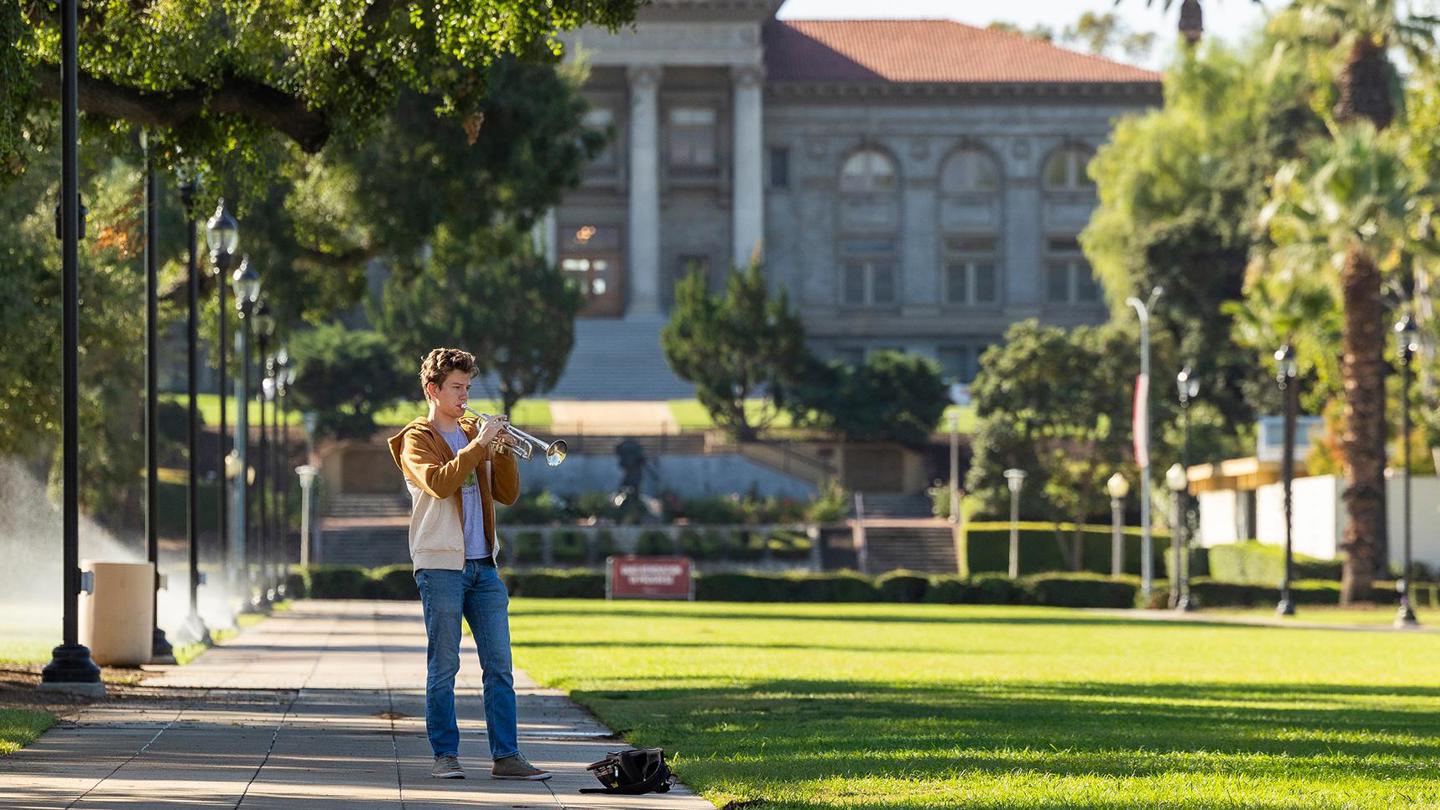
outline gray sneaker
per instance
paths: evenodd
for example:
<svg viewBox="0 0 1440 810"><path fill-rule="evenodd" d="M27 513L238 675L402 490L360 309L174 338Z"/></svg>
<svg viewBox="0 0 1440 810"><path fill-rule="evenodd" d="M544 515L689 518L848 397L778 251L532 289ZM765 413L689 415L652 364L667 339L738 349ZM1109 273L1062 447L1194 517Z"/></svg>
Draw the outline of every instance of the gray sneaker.
<svg viewBox="0 0 1440 810"><path fill-rule="evenodd" d="M535 767L521 753L495 760L491 773L491 779L536 781L550 779L553 774Z"/></svg>
<svg viewBox="0 0 1440 810"><path fill-rule="evenodd" d="M443 779L464 779L465 775L456 755L442 755L436 757L431 772L431 777Z"/></svg>

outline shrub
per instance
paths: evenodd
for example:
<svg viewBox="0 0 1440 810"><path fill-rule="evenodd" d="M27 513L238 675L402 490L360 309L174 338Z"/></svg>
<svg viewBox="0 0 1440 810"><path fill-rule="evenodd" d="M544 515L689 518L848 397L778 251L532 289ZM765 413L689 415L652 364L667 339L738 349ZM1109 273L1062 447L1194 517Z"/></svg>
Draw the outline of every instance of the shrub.
<svg viewBox="0 0 1440 810"><path fill-rule="evenodd" d="M1251 541L1215 546L1208 549L1209 575L1215 579L1227 582L1278 585L1284 577L1284 548ZM1342 562L1328 561L1296 555L1293 559L1295 579L1329 580L1338 582L1341 577Z"/></svg>
<svg viewBox="0 0 1440 810"><path fill-rule="evenodd" d="M695 585L696 600L705 601L748 602L777 602L790 601L784 594L783 582L779 577L737 573L697 574Z"/></svg>
<svg viewBox="0 0 1440 810"><path fill-rule="evenodd" d="M399 564L370 570L369 576L378 582L385 595L381 598L400 600L413 600L419 598L418 588L414 577L413 566L406 564Z"/></svg>
<svg viewBox="0 0 1440 810"><path fill-rule="evenodd" d="M930 577L925 594L925 601L930 603L945 604L961 604L974 602L974 590L968 578L960 576L947 575L943 576Z"/></svg>
<svg viewBox="0 0 1440 810"><path fill-rule="evenodd" d="M502 561L506 561L504 552L508 551L508 561L517 564L525 564L541 562L542 556L542 533L535 531L523 531L515 534L508 544L502 545Z"/></svg>
<svg viewBox="0 0 1440 810"><path fill-rule="evenodd" d="M970 602L976 604L987 604L998 605L1019 604L1023 601L1024 593L1018 582L1003 575L983 574L970 579L971 593L973 597Z"/></svg>
<svg viewBox="0 0 1440 810"><path fill-rule="evenodd" d="M679 533L679 548L682 553L696 560L710 560L719 559L723 553L723 549L715 540L715 535L709 531L704 533L692 528L687 528Z"/></svg>
<svg viewBox="0 0 1440 810"><path fill-rule="evenodd" d="M925 576L902 570L885 573L877 579L876 584L881 601L912 603L924 602L931 582Z"/></svg>
<svg viewBox="0 0 1440 810"><path fill-rule="evenodd" d="M803 560L809 557L813 548L813 544L807 535L798 531L781 529L772 532L766 541L766 546L774 558L784 560Z"/></svg>
<svg viewBox="0 0 1440 810"><path fill-rule="evenodd" d="M677 516L688 518L692 523L707 524L738 524L746 521L746 509L739 499L716 496L699 498L681 498Z"/></svg>
<svg viewBox="0 0 1440 810"><path fill-rule="evenodd" d="M1088 607L1129 608L1134 606L1138 589L1134 582L1124 579L1115 579L1095 575L1073 574L1043 574L1027 578L1022 582L1029 601L1038 605L1065 607Z"/></svg>
<svg viewBox="0 0 1440 810"><path fill-rule="evenodd" d="M740 529L732 536L731 553L732 558L738 561L751 561L760 559L764 555L767 540L764 536L750 529Z"/></svg>
<svg viewBox="0 0 1440 810"><path fill-rule="evenodd" d="M674 542L667 533L657 530L648 530L638 537L635 554L642 556L661 556L672 555L676 553Z"/></svg>
<svg viewBox="0 0 1440 810"><path fill-rule="evenodd" d="M504 576L510 595L536 598L581 598L602 599L605 595L605 575L592 570L541 570L507 571Z"/></svg>
<svg viewBox="0 0 1440 810"><path fill-rule="evenodd" d="M524 494L512 505L505 508L505 522L512 525L544 525L558 522L568 517L566 504L558 497L548 491L535 494Z"/></svg>
<svg viewBox="0 0 1440 810"><path fill-rule="evenodd" d="M305 569L307 584L306 590L310 598L323 599L360 599L375 598L380 591L379 585L369 578L365 570L357 566L317 565Z"/></svg>
<svg viewBox="0 0 1440 810"><path fill-rule="evenodd" d="M286 597L290 599L302 599L308 597L308 581L303 571L292 570L287 573L285 582L286 592Z"/></svg>
<svg viewBox="0 0 1440 810"><path fill-rule="evenodd" d="M879 600L880 594L873 579L854 572L841 572L833 574L791 574L780 577L785 583L783 590L792 595L788 601L817 602L873 602Z"/></svg>
<svg viewBox="0 0 1440 810"><path fill-rule="evenodd" d="M1058 544L1055 524L1038 522L1019 522L1019 570L1022 575L1067 570L1069 549L1073 540L1072 524L1061 524ZM1009 551L1009 522L973 522L965 524L961 540L962 570L971 574L1008 571ZM1082 569L1093 573L1108 574L1111 566L1111 530L1109 526L1087 525L1082 530ZM1141 564L1141 538L1139 528L1126 528L1123 532L1124 572L1139 575ZM1156 575L1163 576L1166 569L1165 550L1168 546L1169 534L1152 532Z"/></svg>
<svg viewBox="0 0 1440 810"><path fill-rule="evenodd" d="M836 479L830 478L822 485L817 499L810 504L806 510L806 520L817 523L835 523L844 520L849 513L852 495L844 489Z"/></svg>
<svg viewBox="0 0 1440 810"><path fill-rule="evenodd" d="M608 530L599 530L594 537L594 560L598 562L602 562L608 557L616 553L616 546L613 534Z"/></svg>
<svg viewBox="0 0 1440 810"><path fill-rule="evenodd" d="M615 520L619 515L619 509L615 506L612 495L602 492L587 492L576 496L573 500L572 511L576 517Z"/></svg>
<svg viewBox="0 0 1440 810"><path fill-rule="evenodd" d="M550 533L550 537L552 558L555 563L573 564L586 562L589 552L587 538L583 533L575 530L565 530Z"/></svg>

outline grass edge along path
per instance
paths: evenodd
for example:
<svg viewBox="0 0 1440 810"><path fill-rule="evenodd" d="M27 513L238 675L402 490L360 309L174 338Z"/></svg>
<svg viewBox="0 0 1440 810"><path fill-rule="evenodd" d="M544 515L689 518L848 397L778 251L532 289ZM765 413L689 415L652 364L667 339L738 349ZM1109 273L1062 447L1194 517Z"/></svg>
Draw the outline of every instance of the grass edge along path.
<svg viewBox="0 0 1440 810"><path fill-rule="evenodd" d="M1439 690L1430 675L1440 663L1433 640L1416 634L1206 625L1149 621L1072 609L941 605L593 602L517 599L511 607L515 662L546 686L563 689L633 745L665 747L683 780L718 806L755 801L766 810L1013 808L1375 808L1440 806L1440 783L1429 776L1440 749Z"/></svg>
<svg viewBox="0 0 1440 810"><path fill-rule="evenodd" d="M10 708L0 708L0 757L7 756L31 744L55 723L56 719L54 715L46 711Z"/></svg>

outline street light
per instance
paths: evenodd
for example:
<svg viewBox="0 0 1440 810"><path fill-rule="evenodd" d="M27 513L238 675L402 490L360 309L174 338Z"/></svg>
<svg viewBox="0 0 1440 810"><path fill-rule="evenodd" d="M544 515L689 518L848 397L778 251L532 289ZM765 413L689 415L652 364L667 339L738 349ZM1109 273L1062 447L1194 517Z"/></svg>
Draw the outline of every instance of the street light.
<svg viewBox="0 0 1440 810"><path fill-rule="evenodd" d="M1123 539L1122 535L1124 500L1128 494L1130 486L1126 478L1117 471L1106 481L1106 488L1111 499L1112 517L1112 549L1111 572L1112 576L1119 576L1123 574Z"/></svg>
<svg viewBox="0 0 1440 810"><path fill-rule="evenodd" d="M258 273L245 257L232 275L232 287L235 295L237 312L241 322L240 339L238 351L242 359L242 371L236 398L235 448L239 471L235 478L234 500L233 559L243 572L242 580L246 589L243 602L250 605L250 559L253 553L249 539L249 519L248 458L249 440L248 413L250 370L250 337L254 307L260 293L261 281Z"/></svg>
<svg viewBox="0 0 1440 810"><path fill-rule="evenodd" d="M267 354L274 329L274 319L267 301L262 300L256 309L254 318L261 378L261 385L258 392L260 438L257 483L255 489L259 504L257 544L260 560L261 602L273 601L272 574L273 541L269 519L270 513L267 490L270 480L271 459L266 405L273 397L273 358Z"/></svg>
<svg viewBox="0 0 1440 810"><path fill-rule="evenodd" d="M1195 45L1203 36L1203 13L1199 0L1184 0L1180 9L1178 27L1179 32L1189 45Z"/></svg>
<svg viewBox="0 0 1440 810"><path fill-rule="evenodd" d="M1403 475L1403 516L1402 520L1403 552L1402 578L1398 584L1400 589L1400 604L1394 624L1398 627L1417 627L1418 623L1410 597L1412 569L1412 481L1410 451L1410 439L1411 427L1409 393L1413 357L1418 349L1418 334L1410 315L1406 313L1394 327L1402 372L1400 406L1402 419L1401 444Z"/></svg>
<svg viewBox="0 0 1440 810"><path fill-rule="evenodd" d="M78 240L83 236L78 184L78 135L77 0L60 0L61 46L62 179L57 234L62 242L62 567L62 644L53 649L52 658L42 671L40 690L66 691L100 697L106 693L99 671L87 647L78 643L78 597L82 587L78 545L78 452L79 446L78 389L79 315Z"/></svg>
<svg viewBox="0 0 1440 810"><path fill-rule="evenodd" d="M1010 535L1008 574L1011 579L1018 578L1019 572L1018 508L1019 504L1019 496L1027 473L1023 470L1013 468L1003 471L1011 496Z"/></svg>
<svg viewBox="0 0 1440 810"><path fill-rule="evenodd" d="M227 360L230 338L227 322L227 289L230 279L231 265L239 245L238 224L228 211L222 197L207 224L206 238L212 264L217 281L218 309L218 394L219 404L218 453L221 469L225 469L226 461L232 451L227 445L227 404L229 377ZM223 476L217 494L217 516L222 566L230 568L223 562L231 558L228 505L227 477Z"/></svg>
<svg viewBox="0 0 1440 810"><path fill-rule="evenodd" d="M1182 543L1181 538L1185 532L1184 493L1188 486L1187 474L1184 466L1177 462L1168 469L1166 475L1167 484L1174 494L1175 506L1175 524L1172 536L1172 546L1175 570L1172 580L1176 587L1172 593L1170 603L1172 608L1181 611L1190 610L1188 571L1188 567L1182 564L1181 547L1188 548L1188 538Z"/></svg>
<svg viewBox="0 0 1440 810"><path fill-rule="evenodd" d="M1140 325L1141 372L1136 384L1134 423L1132 429L1135 435L1134 449L1141 485L1140 503L1141 533L1141 576L1143 601L1148 605L1152 594L1154 569L1149 462L1150 434L1149 386L1150 356L1149 320L1155 305L1163 292L1163 287L1154 287L1147 300L1143 301L1136 297L1127 298L1126 304L1136 310Z"/></svg>
<svg viewBox="0 0 1440 810"><path fill-rule="evenodd" d="M310 513L311 489L315 478L318 472L317 468L307 463L296 468L295 471L298 477L302 492L302 504L300 550L300 563L303 568L309 566L311 550L310 545Z"/></svg>
<svg viewBox="0 0 1440 810"><path fill-rule="evenodd" d="M200 583L198 541L199 528L198 449L199 418L198 399L198 379L199 375L198 344L199 273L197 258L197 226L192 214L195 190L193 177L187 177L182 181L180 192L186 215L187 245L187 319L186 331L188 412L187 433L187 504L188 584L189 612L184 623L184 636L190 641L205 643L210 635L198 613L198 588Z"/></svg>
<svg viewBox="0 0 1440 810"><path fill-rule="evenodd" d="M958 472L959 468L958 433L958 413L952 411L949 416L950 443L949 450L949 522L953 525L958 525L960 519L959 508Z"/></svg>
<svg viewBox="0 0 1440 810"><path fill-rule="evenodd" d="M1293 489L1296 418L1298 407L1298 367L1293 346L1288 342L1274 353L1277 366L1276 380L1280 387L1284 398L1283 443L1282 465L1285 560L1280 598L1276 610L1278 616L1292 616L1296 613L1291 594L1291 587L1293 576Z"/></svg>
<svg viewBox="0 0 1440 810"><path fill-rule="evenodd" d="M174 664L173 647L159 624L158 609L158 594L162 580L159 563L158 524L158 222L159 192L152 151L147 133L142 132L142 140L145 150L145 245L146 302L145 329L146 338L145 395L146 517L145 521L147 558L155 573L151 596L152 618L152 641L151 664Z"/></svg>
<svg viewBox="0 0 1440 810"><path fill-rule="evenodd" d="M278 524L279 552L277 559L279 566L279 577L277 589L282 598L285 594L286 572L288 557L289 488L286 473L289 468L290 458L288 451L288 424L286 420L286 405L291 385L295 378L295 370L291 363L287 347L283 346L278 351L276 357L277 368L276 383L277 402L276 431L278 464L276 470L276 486L279 495Z"/></svg>

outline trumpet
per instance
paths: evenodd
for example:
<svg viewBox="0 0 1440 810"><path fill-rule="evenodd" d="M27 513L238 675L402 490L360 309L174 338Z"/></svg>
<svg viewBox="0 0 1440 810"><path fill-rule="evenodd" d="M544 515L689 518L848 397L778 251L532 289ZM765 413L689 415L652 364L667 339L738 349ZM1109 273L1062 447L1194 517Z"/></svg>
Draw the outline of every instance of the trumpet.
<svg viewBox="0 0 1440 810"><path fill-rule="evenodd" d="M548 465L552 467L560 465L566 458L568 450L565 440L558 440L547 443L508 423L504 431L519 441L512 448L517 456L528 461L532 458L534 452L537 448L543 451ZM466 405L463 409L477 418L482 426L496 417L478 412ZM496 452L506 452L513 446L497 441Z"/></svg>

